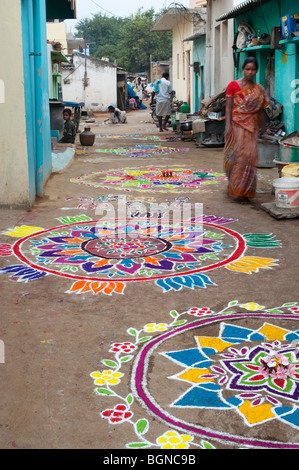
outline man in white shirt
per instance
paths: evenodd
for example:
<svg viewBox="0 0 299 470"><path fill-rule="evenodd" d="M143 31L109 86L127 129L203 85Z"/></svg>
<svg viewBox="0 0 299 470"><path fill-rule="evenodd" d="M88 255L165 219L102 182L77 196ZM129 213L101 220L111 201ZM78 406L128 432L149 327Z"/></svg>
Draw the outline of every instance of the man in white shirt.
<svg viewBox="0 0 299 470"><path fill-rule="evenodd" d="M154 92L152 95L152 101L155 95L156 99L156 114L158 118L160 131L163 132L163 129L166 129L166 125L169 119L171 112L171 100L173 92L171 83L169 80L169 73L165 72L162 74L162 78L157 80L154 85ZM165 116L164 126L162 122Z"/></svg>

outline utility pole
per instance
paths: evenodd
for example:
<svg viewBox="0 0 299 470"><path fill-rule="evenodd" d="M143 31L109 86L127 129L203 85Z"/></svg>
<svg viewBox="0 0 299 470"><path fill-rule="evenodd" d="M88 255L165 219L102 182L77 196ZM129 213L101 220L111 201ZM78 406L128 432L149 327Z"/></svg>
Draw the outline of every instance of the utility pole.
<svg viewBox="0 0 299 470"><path fill-rule="evenodd" d="M83 88L84 91L83 96L83 100L85 104L86 98L86 91L85 91L87 84L87 73L86 54L87 44L86 39L86 35L84 32L83 36L84 42L84 51L85 55L84 68Z"/></svg>

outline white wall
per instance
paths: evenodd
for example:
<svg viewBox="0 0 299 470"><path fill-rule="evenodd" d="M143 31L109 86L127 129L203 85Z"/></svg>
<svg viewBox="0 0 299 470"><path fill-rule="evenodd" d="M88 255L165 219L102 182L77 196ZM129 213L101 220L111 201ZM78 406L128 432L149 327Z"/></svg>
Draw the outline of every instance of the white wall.
<svg viewBox="0 0 299 470"><path fill-rule="evenodd" d="M67 41L66 34L67 32L66 27L66 23L62 22L47 22L46 26L47 34L47 39L50 41L60 42L62 45L62 54L67 54Z"/></svg>
<svg viewBox="0 0 299 470"><path fill-rule="evenodd" d="M173 89L176 91L176 99L186 101L192 107L193 99L193 69L189 65L193 63L193 41L185 41L183 40L193 34L193 24L191 15L189 21L178 15L181 20L173 29L172 54L172 81ZM191 112L193 112L192 108Z"/></svg>
<svg viewBox="0 0 299 470"><path fill-rule="evenodd" d="M93 112L105 111L109 104L117 105L117 69L113 64L86 56L86 69L88 84L84 90L83 84L85 69L85 55L74 53L73 57L74 71L70 69L63 69L63 80L67 79L67 83L63 82L63 101L85 102L85 110L89 112Z"/></svg>
<svg viewBox="0 0 299 470"><path fill-rule="evenodd" d="M21 2L11 2L11 0L1 0L0 5L1 30L0 37L2 37L0 52L0 64L2 64L0 71L0 80L2 84L2 91L0 99L0 166L1 170L0 189L0 206L28 206L29 194L26 127L25 114L24 82L23 65L22 38L21 9Z"/></svg>
<svg viewBox="0 0 299 470"><path fill-rule="evenodd" d="M217 22L216 19L235 7L233 0L208 0L207 7L207 24L206 43L207 47L206 52L206 84L205 89L206 97L208 97L221 92L234 77L233 52L232 47L234 40L234 33L233 29L234 21L233 19Z"/></svg>

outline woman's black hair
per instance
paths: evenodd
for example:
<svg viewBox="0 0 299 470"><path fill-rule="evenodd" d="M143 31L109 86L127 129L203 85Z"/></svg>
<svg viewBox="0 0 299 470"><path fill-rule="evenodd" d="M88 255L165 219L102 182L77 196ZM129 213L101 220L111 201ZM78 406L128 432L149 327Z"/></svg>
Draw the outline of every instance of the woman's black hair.
<svg viewBox="0 0 299 470"><path fill-rule="evenodd" d="M242 70L244 69L246 65L250 63L254 63L256 67L257 71L258 69L258 62L256 58L254 57L247 57L244 62L242 66Z"/></svg>

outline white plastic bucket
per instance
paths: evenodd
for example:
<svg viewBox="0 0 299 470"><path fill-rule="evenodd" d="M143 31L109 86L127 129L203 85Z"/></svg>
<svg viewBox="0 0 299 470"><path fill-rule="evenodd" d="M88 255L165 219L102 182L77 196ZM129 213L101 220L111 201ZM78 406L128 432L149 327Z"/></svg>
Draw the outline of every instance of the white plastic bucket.
<svg viewBox="0 0 299 470"><path fill-rule="evenodd" d="M274 180L273 184L275 191L275 203L277 207L288 208L295 207L299 207L299 177L283 177Z"/></svg>

